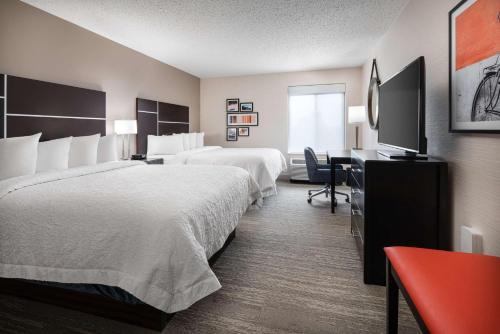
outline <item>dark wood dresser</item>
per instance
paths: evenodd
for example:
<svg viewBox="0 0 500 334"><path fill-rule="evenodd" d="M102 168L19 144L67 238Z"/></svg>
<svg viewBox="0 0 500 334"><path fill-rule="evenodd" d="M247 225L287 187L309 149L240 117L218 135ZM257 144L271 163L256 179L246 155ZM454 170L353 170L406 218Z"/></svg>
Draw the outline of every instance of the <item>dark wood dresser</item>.
<svg viewBox="0 0 500 334"><path fill-rule="evenodd" d="M352 150L352 172L353 178L351 196L351 231L357 243L363 264L363 273L364 283L385 285L385 257L382 247L389 246L411 246L440 249L450 249L450 231L448 214L447 175L447 163L433 159L421 161L393 160L380 155L374 150Z"/></svg>

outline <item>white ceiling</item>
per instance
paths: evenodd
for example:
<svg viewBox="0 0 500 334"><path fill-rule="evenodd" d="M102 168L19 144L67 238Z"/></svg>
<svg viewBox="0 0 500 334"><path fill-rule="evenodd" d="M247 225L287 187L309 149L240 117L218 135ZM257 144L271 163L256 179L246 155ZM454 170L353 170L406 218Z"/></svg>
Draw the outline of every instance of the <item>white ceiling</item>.
<svg viewBox="0 0 500 334"><path fill-rule="evenodd" d="M409 0L204 0L22 0L25 2L151 57L202 78L348 67L361 65L367 60L371 49L401 12Z"/></svg>

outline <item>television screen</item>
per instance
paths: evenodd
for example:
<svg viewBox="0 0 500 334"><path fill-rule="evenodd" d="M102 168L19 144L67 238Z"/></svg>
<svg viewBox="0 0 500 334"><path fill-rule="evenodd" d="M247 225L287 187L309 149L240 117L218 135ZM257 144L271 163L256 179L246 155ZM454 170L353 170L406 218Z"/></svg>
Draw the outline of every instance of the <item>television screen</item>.
<svg viewBox="0 0 500 334"><path fill-rule="evenodd" d="M380 85L379 92L379 124L378 139L379 143L407 151L426 154L425 129L425 69L424 58L420 57L390 79Z"/></svg>

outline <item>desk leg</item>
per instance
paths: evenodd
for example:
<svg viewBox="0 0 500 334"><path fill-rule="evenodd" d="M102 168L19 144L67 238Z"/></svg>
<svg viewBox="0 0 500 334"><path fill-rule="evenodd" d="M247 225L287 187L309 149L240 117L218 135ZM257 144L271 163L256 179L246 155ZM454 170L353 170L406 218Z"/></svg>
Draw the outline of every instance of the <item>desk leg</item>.
<svg viewBox="0 0 500 334"><path fill-rule="evenodd" d="M332 158L330 158L330 162L331 176L331 198L330 196L331 202L331 213L335 213L335 169L334 159Z"/></svg>

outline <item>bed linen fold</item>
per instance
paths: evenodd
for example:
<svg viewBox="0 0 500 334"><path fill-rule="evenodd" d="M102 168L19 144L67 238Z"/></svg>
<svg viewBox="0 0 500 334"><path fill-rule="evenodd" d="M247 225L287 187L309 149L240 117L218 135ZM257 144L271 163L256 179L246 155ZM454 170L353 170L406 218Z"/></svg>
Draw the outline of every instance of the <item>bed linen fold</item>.
<svg viewBox="0 0 500 334"><path fill-rule="evenodd" d="M206 146L201 148L185 151L179 153L174 155L160 155L148 156L148 158L163 158L165 164L211 165L232 166L239 167L247 170L257 183L264 197L275 195L277 193L276 180L281 173L287 169L286 159L279 150L270 148L223 148L219 146Z"/></svg>

